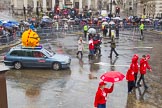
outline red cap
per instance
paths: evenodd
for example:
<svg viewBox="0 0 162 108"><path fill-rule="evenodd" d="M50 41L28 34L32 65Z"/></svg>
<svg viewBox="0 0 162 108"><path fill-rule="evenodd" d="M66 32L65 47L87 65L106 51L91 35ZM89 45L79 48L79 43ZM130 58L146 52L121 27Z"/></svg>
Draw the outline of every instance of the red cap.
<svg viewBox="0 0 162 108"><path fill-rule="evenodd" d="M106 85L106 83L102 81L102 82L99 83L99 87L100 86Z"/></svg>

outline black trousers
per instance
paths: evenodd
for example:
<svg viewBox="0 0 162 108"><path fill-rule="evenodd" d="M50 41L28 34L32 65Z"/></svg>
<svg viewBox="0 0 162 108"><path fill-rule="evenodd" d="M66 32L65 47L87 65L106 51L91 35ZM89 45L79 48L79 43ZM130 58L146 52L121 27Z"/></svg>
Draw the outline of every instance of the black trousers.
<svg viewBox="0 0 162 108"><path fill-rule="evenodd" d="M118 55L118 54L115 49L116 48L112 48L111 46L110 57L112 57L112 55L113 51L116 55L117 57Z"/></svg>
<svg viewBox="0 0 162 108"><path fill-rule="evenodd" d="M84 31L84 36L86 40L87 35L87 31Z"/></svg>
<svg viewBox="0 0 162 108"><path fill-rule="evenodd" d="M78 51L77 54L78 57L79 53L80 53L82 59L83 55L82 51Z"/></svg>
<svg viewBox="0 0 162 108"><path fill-rule="evenodd" d="M139 73L134 73L135 80L134 84L135 83L136 86L137 77L137 74Z"/></svg>
<svg viewBox="0 0 162 108"><path fill-rule="evenodd" d="M141 34L143 37L143 30L141 30Z"/></svg>
<svg viewBox="0 0 162 108"><path fill-rule="evenodd" d="M139 86L142 79L144 86L145 87L147 87L146 82L145 84L144 74L141 74L141 75L137 83Z"/></svg>
<svg viewBox="0 0 162 108"><path fill-rule="evenodd" d="M132 90L135 86L134 81L128 81L128 92L131 92Z"/></svg>
<svg viewBox="0 0 162 108"><path fill-rule="evenodd" d="M143 34L143 30L141 30L140 40L143 40L144 38Z"/></svg>

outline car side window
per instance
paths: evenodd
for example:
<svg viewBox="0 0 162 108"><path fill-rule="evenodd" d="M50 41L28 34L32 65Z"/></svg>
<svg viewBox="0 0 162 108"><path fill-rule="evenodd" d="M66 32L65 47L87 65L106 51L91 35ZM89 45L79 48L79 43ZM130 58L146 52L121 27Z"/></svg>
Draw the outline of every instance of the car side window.
<svg viewBox="0 0 162 108"><path fill-rule="evenodd" d="M37 58L43 58L45 55L41 52L37 51L33 51L33 56Z"/></svg>
<svg viewBox="0 0 162 108"><path fill-rule="evenodd" d="M28 57L33 57L32 51L25 51L25 56Z"/></svg>
<svg viewBox="0 0 162 108"><path fill-rule="evenodd" d="M10 55L14 56L18 56L18 52L19 51L15 50L11 52Z"/></svg>
<svg viewBox="0 0 162 108"><path fill-rule="evenodd" d="M10 55L15 56L24 56L24 51L19 50L15 50L13 51L12 51Z"/></svg>

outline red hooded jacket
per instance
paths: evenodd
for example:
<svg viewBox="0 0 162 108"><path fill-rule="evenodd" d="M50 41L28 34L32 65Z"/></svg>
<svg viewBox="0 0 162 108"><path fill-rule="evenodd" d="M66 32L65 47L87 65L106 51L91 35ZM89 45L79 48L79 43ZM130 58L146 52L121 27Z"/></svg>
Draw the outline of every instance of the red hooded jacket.
<svg viewBox="0 0 162 108"><path fill-rule="evenodd" d="M129 68L126 75L126 79L129 81L134 81L135 80L134 75L134 73L132 69L130 68Z"/></svg>
<svg viewBox="0 0 162 108"><path fill-rule="evenodd" d="M146 74L146 69L149 69L150 71L151 68L148 63L148 61L144 58L143 57L140 61L140 73L142 74Z"/></svg>
<svg viewBox="0 0 162 108"><path fill-rule="evenodd" d="M138 58L134 57L133 59L132 57L132 62L130 66L130 67L134 73L138 73Z"/></svg>
<svg viewBox="0 0 162 108"><path fill-rule="evenodd" d="M89 50L93 50L94 49L94 45L99 43L99 40L95 40L91 39L89 41Z"/></svg>
<svg viewBox="0 0 162 108"><path fill-rule="evenodd" d="M101 90L100 86L99 88L98 86L98 91L96 93L94 104L95 108L96 107L100 104L105 104L106 102L108 93L111 93L113 91L114 85L114 83L109 90L109 88L104 88L104 90Z"/></svg>

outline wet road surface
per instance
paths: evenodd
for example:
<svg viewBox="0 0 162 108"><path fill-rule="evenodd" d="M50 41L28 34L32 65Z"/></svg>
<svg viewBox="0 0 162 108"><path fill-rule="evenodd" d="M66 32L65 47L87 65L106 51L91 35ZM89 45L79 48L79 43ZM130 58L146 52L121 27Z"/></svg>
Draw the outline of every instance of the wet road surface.
<svg viewBox="0 0 162 108"><path fill-rule="evenodd" d="M126 74L128 68L133 54L139 54L140 58L144 54L151 54L150 64L152 67L153 73L148 72L146 76L146 82L150 89L146 90L142 87L135 89L134 93L128 95L127 90L127 83L125 79L121 82L115 83L115 87L113 93L108 95L107 108L161 108L162 104L162 88L161 84L162 76L162 52L161 47L162 39L161 35L145 34L145 40L143 41L139 40L139 37L135 36L134 37L127 35L122 35L118 41L117 39L117 49L116 49L119 54L118 58L113 57L112 59L108 58L110 50L109 43L110 40L106 39L103 39L102 50L102 56L93 60L88 60L88 47L86 44L85 46L83 59L82 60L76 57L77 47L77 40L80 36L69 36L59 37L56 39L47 39L41 41L45 48L51 46L51 49L59 53L67 53L72 57L72 61L70 69L66 70L56 71L49 69L27 69L17 70L11 69L6 75L7 79L7 83L8 103L9 108L93 108L93 104L94 98L99 82L99 78L103 73L107 71L116 70ZM112 84L108 84L108 88L109 86Z"/></svg>

